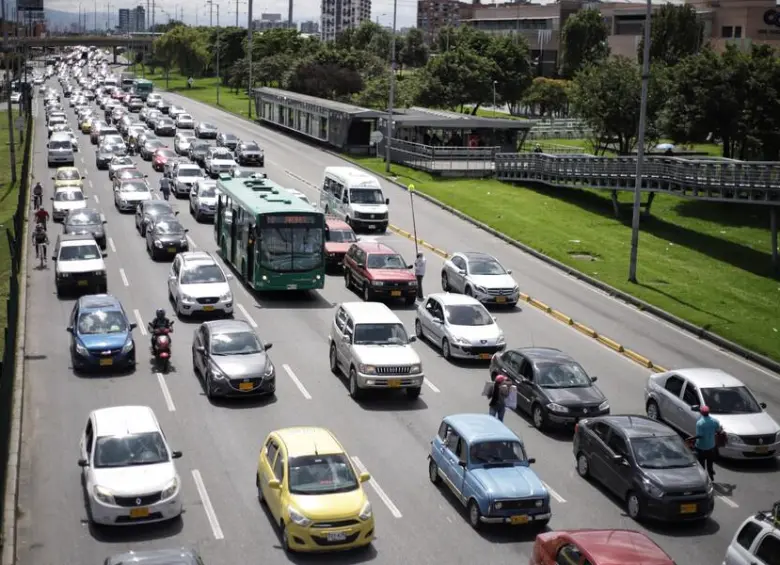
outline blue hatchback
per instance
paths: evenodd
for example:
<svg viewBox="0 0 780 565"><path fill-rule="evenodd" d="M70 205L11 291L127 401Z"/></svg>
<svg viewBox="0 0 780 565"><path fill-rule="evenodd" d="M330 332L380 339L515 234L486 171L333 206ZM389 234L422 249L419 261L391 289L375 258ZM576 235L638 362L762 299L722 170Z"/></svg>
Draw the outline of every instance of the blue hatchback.
<svg viewBox="0 0 780 565"><path fill-rule="evenodd" d="M130 322L120 301L112 295L106 294L82 296L76 303L72 311L67 331L71 334L71 357L73 368L77 370L100 368L117 368L125 369L134 367L136 362L135 347L132 331L137 325Z"/></svg>

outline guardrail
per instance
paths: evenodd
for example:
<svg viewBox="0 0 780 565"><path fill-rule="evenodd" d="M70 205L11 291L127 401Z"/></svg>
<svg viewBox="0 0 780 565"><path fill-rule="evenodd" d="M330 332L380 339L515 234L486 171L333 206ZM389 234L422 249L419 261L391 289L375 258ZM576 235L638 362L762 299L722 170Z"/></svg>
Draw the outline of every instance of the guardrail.
<svg viewBox="0 0 780 565"><path fill-rule="evenodd" d="M664 192L678 196L703 200L728 200L758 204L780 205L780 162L752 162L700 159L695 160L670 157L650 157L645 162L642 174L642 190L649 192ZM556 155L533 153L512 154L500 153L495 156L495 175L498 180L510 182L531 182L563 187L586 187L618 191L635 189L636 157L608 157Z"/></svg>
<svg viewBox="0 0 780 565"><path fill-rule="evenodd" d="M493 174L495 156L500 151L500 147L464 147L432 146L395 139L391 143L391 162L442 176L488 176ZM385 140L379 144L378 154L383 157L385 153Z"/></svg>

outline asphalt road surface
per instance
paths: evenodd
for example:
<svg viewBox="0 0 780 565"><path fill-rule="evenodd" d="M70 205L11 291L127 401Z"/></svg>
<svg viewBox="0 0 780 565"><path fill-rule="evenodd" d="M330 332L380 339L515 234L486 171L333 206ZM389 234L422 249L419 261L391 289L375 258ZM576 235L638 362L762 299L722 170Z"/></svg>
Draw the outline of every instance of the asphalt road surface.
<svg viewBox="0 0 780 565"><path fill-rule="evenodd" d="M131 216L116 213L106 171L96 170L94 148L83 135L76 163L86 176L85 192L107 218L109 289L140 324L135 333L139 363L133 375L78 377L70 367L66 328L73 301L56 298L52 268L41 270L30 260L26 361L27 380L23 434L23 458L20 509L19 552L21 565L82 565L102 563L106 556L128 549L196 546L208 564L253 562L274 565L294 561L281 550L278 535L255 496L254 474L260 444L269 430L292 425L327 426L374 477L366 489L374 504L378 537L371 551L300 560L331 563L422 564L524 563L530 555L534 534L519 528L473 532L454 498L428 482L426 456L442 416L460 412L487 412L487 402L479 395L488 375L485 366L449 364L426 343L415 343L429 378L418 401L410 404L404 396L358 403L350 400L345 385L328 370L327 336L336 303L361 299L344 288L342 277L329 277L324 290L307 296L257 297L233 280L237 318L246 318L273 347L270 353L278 369L276 401L209 403L191 369L190 346L196 322L178 321L173 338L173 370L164 378L151 370L144 326L157 307L169 308L166 286L169 264L151 262ZM513 270L522 290L670 368L715 366L744 379L775 418L780 418L778 377L758 369L593 290L424 201L416 201L418 236L445 250L479 250L492 253ZM124 404L144 404L154 408L173 448L185 453L177 463L183 482L184 516L178 523L98 532L88 526L78 464L78 439L91 409ZM775 465L732 465L717 468L721 490L712 519L702 526L648 527L647 531L680 565L719 564L737 527L748 514L768 506L777 497L778 473ZM507 413L506 423L523 438L536 470L552 491L552 529L595 527L645 529L626 516L622 504L576 475L569 434L539 434L520 414ZM649 371L531 307L495 313L511 347L550 346L569 352L598 380L615 413L644 413L642 391ZM290 138L180 96L167 95L194 115L244 139L255 139L266 149L266 172L273 181L302 191L315 201L324 166L344 164L341 160ZM194 248L216 252L212 226L195 223L184 200L176 202ZM413 229L408 194L383 181L391 206L391 221L407 231ZM33 170L51 196L51 171L46 164L44 119L37 120ZM426 292L438 291L441 259L429 252ZM412 260L415 244L391 233L378 237ZM415 310L395 307L410 332ZM153 187L160 176L138 158ZM42 101L35 111L42 118Z"/></svg>

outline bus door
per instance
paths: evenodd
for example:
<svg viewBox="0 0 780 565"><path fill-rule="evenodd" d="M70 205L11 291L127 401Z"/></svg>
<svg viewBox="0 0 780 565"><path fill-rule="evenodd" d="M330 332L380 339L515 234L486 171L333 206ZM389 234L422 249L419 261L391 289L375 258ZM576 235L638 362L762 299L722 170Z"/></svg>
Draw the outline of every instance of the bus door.
<svg viewBox="0 0 780 565"><path fill-rule="evenodd" d="M229 256L229 260L232 265L235 265L237 249L237 235L238 211L234 208L229 211L231 219L229 245L230 243Z"/></svg>
<svg viewBox="0 0 780 565"><path fill-rule="evenodd" d="M254 268L256 243L256 227L253 220L248 223L248 228L246 232L248 240L246 246L246 273L244 273L245 279L253 283L254 279Z"/></svg>

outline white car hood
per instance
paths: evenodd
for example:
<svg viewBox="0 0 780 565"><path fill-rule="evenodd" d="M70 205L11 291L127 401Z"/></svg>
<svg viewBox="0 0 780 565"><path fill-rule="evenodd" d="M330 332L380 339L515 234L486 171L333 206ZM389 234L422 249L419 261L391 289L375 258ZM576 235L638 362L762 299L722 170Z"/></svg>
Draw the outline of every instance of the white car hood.
<svg viewBox="0 0 780 565"><path fill-rule="evenodd" d="M420 358L414 349L408 345L353 345L353 351L357 358L363 363L371 365L388 366L407 365L420 364Z"/></svg>
<svg viewBox="0 0 780 565"><path fill-rule="evenodd" d="M486 326L465 326L447 325L447 328L453 336L461 338L471 342L477 345L494 345L499 336L503 335L498 325L494 323Z"/></svg>
<svg viewBox="0 0 780 565"><path fill-rule="evenodd" d="M512 276L508 274L502 275L469 275L469 280L475 285L490 289L504 288L509 289L516 287L517 285Z"/></svg>
<svg viewBox="0 0 780 565"><path fill-rule="evenodd" d="M153 199L150 192L132 192L124 193L120 192L118 196L120 200L123 200L127 202L139 202Z"/></svg>
<svg viewBox="0 0 780 565"><path fill-rule="evenodd" d="M192 284L181 284L181 292L194 298L217 297L224 295L230 291L230 285L226 282L222 282L218 283Z"/></svg>
<svg viewBox="0 0 780 565"><path fill-rule="evenodd" d="M177 143L177 147L182 150L188 150L190 147L192 143L188 141L183 141L185 142L179 142Z"/></svg>
<svg viewBox="0 0 780 565"><path fill-rule="evenodd" d="M217 197L198 197L198 201L200 205L209 206L216 206L217 201Z"/></svg>
<svg viewBox="0 0 780 565"><path fill-rule="evenodd" d="M386 204L351 204L352 209L356 212L368 214L383 214L388 212L388 208Z"/></svg>
<svg viewBox="0 0 780 565"><path fill-rule="evenodd" d="M195 176L189 177L181 176L176 178L176 182L185 183L195 184L196 182L202 178L201 176L196 177Z"/></svg>
<svg viewBox="0 0 780 565"><path fill-rule="evenodd" d="M213 159L210 161L212 165L225 166L237 166L237 163L232 159Z"/></svg>
<svg viewBox="0 0 780 565"><path fill-rule="evenodd" d="M95 485L105 488L113 494L121 496L130 496L153 493L164 490L176 477L176 470L173 462L166 462L152 465L143 465L103 469L93 468L93 478Z"/></svg>
<svg viewBox="0 0 780 565"><path fill-rule="evenodd" d="M62 273L81 273L92 272L101 270L105 270L105 264L102 258L97 259L82 260L60 261L57 262L57 272Z"/></svg>
<svg viewBox="0 0 780 565"><path fill-rule="evenodd" d="M741 436L756 435L766 435L775 434L780 431L780 427L770 415L763 411L755 414L727 415L713 415L727 433Z"/></svg>
<svg viewBox="0 0 780 565"><path fill-rule="evenodd" d="M86 203L85 199L80 201L54 201L53 206L54 210L59 211L67 211L81 209L86 208Z"/></svg>

